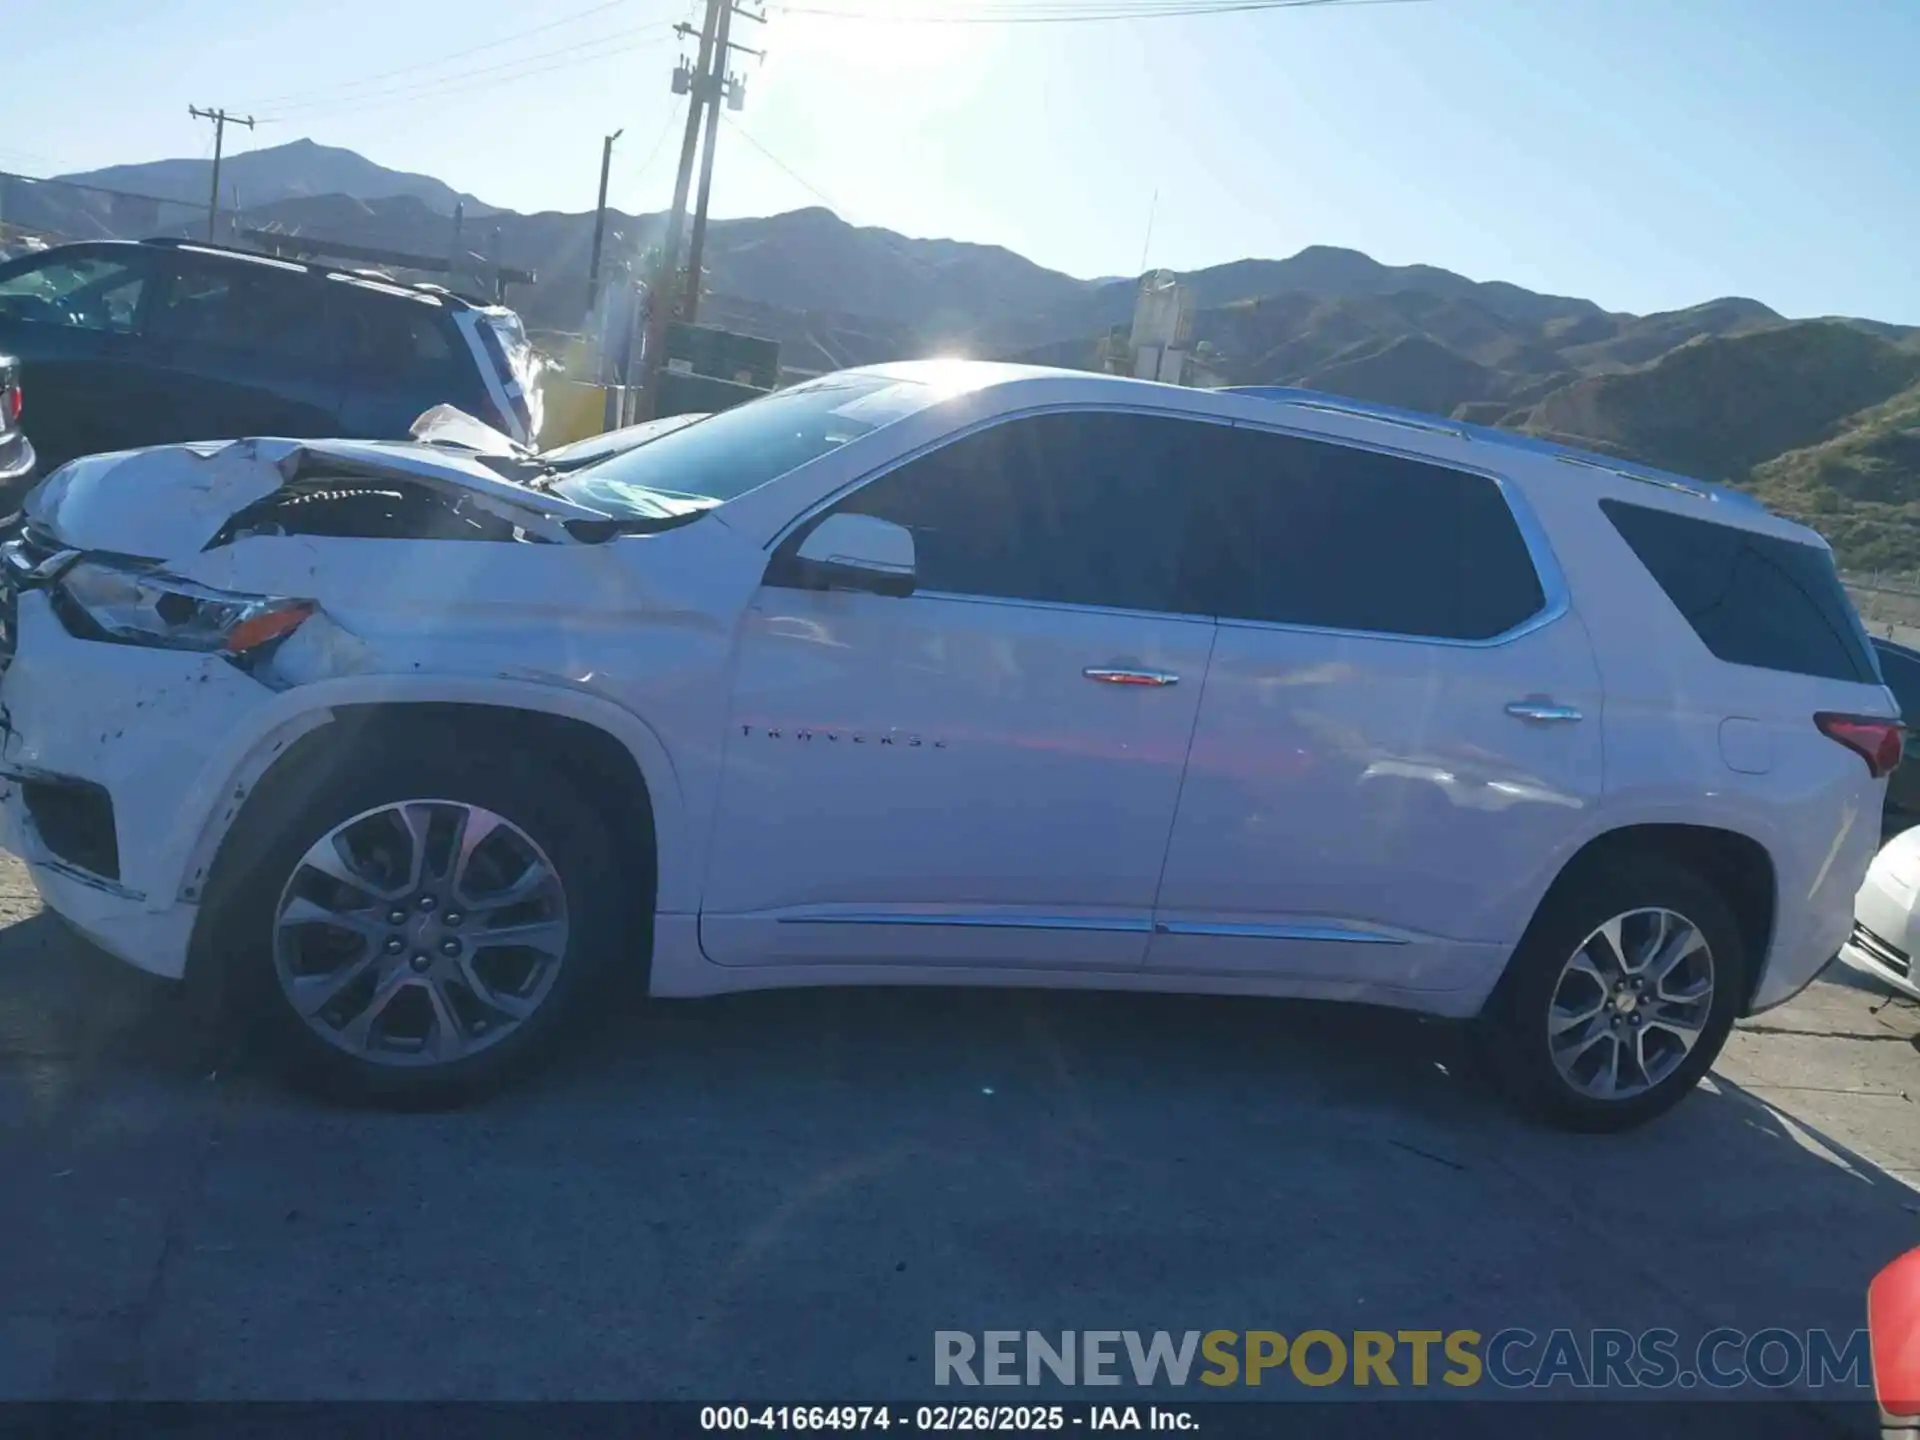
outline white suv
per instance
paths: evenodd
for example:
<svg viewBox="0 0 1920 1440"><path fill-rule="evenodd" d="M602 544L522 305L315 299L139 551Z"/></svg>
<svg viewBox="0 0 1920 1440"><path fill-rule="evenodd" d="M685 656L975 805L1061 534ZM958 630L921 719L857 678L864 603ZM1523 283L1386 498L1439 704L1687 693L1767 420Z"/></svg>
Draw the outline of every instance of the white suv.
<svg viewBox="0 0 1920 1440"><path fill-rule="evenodd" d="M108 950L158 975L219 974L309 1072L364 1094L416 1102L470 1093L548 1042L620 972L665 997L814 983L1011 984L1325 997L1473 1018L1491 1070L1532 1109L1575 1128L1618 1129L1671 1106L1707 1069L1734 1019L1795 995L1846 940L1902 730L1822 541L1733 493L1503 434L1295 391L1213 392L984 363L925 362L846 372L782 391L565 475L501 447L258 440L83 458L43 483L9 552L4 813L48 905Z"/></svg>

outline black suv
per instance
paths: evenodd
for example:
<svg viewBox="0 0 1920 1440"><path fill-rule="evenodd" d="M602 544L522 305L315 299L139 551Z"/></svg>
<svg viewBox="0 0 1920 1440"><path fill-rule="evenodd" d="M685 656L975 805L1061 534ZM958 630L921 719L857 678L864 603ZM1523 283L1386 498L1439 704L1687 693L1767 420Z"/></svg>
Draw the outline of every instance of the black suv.
<svg viewBox="0 0 1920 1440"><path fill-rule="evenodd" d="M24 420L44 473L79 454L190 440L269 435L288 437L406 438L416 417L438 403L451 403L526 443L533 443L540 417L535 361L516 313L465 299L437 287L408 285L385 277L180 240L88 242L53 248L0 264L0 350L20 358L31 398Z"/></svg>

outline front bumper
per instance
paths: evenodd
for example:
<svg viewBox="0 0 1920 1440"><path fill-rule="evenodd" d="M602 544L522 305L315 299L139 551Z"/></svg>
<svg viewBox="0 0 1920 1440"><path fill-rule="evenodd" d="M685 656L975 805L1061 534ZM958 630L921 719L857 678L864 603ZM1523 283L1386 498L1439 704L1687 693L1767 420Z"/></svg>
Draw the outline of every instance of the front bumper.
<svg viewBox="0 0 1920 1440"><path fill-rule="evenodd" d="M139 968L174 979L184 975L198 907L187 868L226 793L229 772L222 750L248 715L270 705L273 693L216 656L80 640L65 631L43 591L30 590L18 595L16 652L0 681L0 843L24 860L46 905L103 948ZM36 825L23 787L45 781L87 783L109 796L119 875L109 878L63 857Z"/></svg>

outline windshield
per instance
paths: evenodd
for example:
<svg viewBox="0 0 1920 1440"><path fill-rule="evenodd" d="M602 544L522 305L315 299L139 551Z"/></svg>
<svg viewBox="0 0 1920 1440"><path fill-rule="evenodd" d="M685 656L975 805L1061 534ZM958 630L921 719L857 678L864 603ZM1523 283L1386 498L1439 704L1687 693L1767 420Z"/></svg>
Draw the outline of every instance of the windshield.
<svg viewBox="0 0 1920 1440"><path fill-rule="evenodd" d="M832 375L781 391L699 421L555 482L554 492L578 502L617 513L658 513L645 497L656 493L726 502L931 402L941 393L921 383L870 373Z"/></svg>
<svg viewBox="0 0 1920 1440"><path fill-rule="evenodd" d="M540 455L541 462L557 470L581 470L601 463L611 457L655 440L661 436L686 427L705 417L699 413L667 417L626 427L589 437L544 451Z"/></svg>

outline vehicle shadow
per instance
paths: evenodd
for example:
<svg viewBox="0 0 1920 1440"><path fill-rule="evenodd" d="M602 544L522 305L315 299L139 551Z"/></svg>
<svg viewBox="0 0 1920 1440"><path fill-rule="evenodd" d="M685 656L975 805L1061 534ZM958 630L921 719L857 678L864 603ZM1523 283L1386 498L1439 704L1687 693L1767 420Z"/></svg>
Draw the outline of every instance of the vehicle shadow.
<svg viewBox="0 0 1920 1440"><path fill-rule="evenodd" d="M1404 1014L1319 1004L1120 994L902 989L792 991L618 1008L555 1065L470 1110L422 1116L345 1112L283 1090L258 1055L210 1052L173 988L126 970L42 915L0 931L0 1082L58 1083L65 1104L41 1111L43 1127L79 1124L89 1098L137 1093L159 1109L219 1091L218 1145L171 1246L194 1365L164 1393L627 1398L931 1396L931 1337L937 1329L1387 1329L1668 1327L1694 1338L1715 1326L1852 1333L1870 1274L1920 1239L1920 1194L1846 1144L1719 1075L1668 1117L1627 1136L1559 1135L1515 1115L1464 1071L1458 1029ZM293 1218L305 1246L378 1248L383 1284L417 1297L373 1342L330 1268L323 1282L286 1257ZM540 1314L563 1343L528 1345L513 1324L479 1325L452 1347L432 1343L438 1325L478 1303L504 1319ZM1747 1407L1744 1434L1824 1433L1793 1406L1765 1422Z"/></svg>

